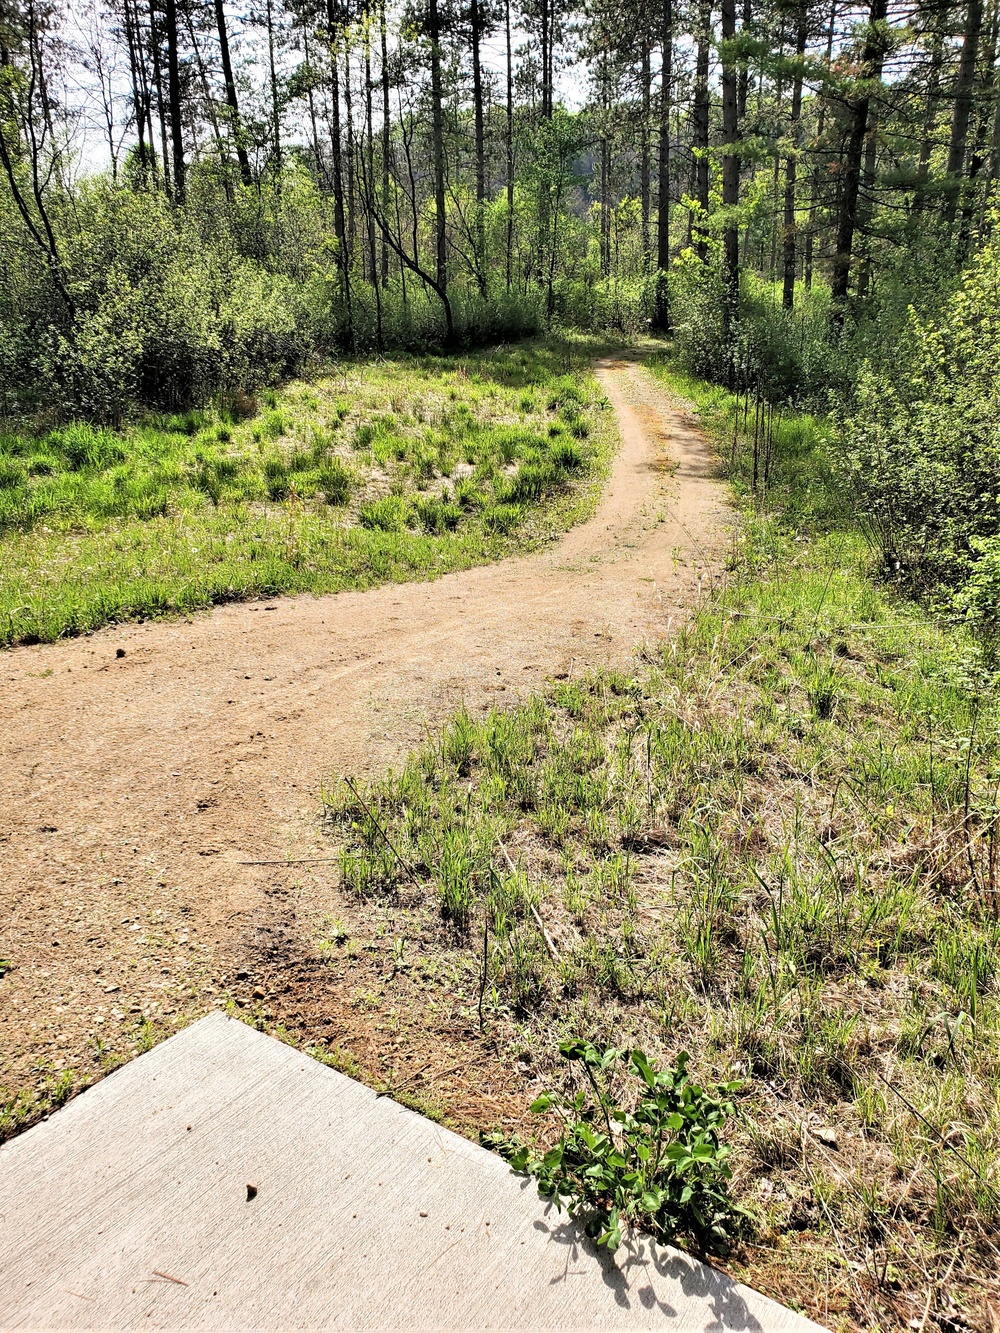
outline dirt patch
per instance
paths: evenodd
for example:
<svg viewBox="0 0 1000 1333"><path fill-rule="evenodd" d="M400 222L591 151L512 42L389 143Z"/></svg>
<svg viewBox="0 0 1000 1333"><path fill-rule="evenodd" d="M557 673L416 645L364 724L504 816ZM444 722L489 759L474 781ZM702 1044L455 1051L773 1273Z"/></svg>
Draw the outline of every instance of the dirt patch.
<svg viewBox="0 0 1000 1333"><path fill-rule="evenodd" d="M638 644L665 636L717 576L731 516L708 442L634 362L621 359L599 366L599 377L620 421L622 444L598 512L545 552L433 581L345 594L230 605L193 619L113 627L78 640L10 651L2 657L0 855L4 868L0 954L11 966L0 982L0 1087L26 1094L15 1118L24 1123L45 1106L30 1097L47 1086L63 1093L229 996L288 1028L300 1040L342 1045L365 1069L395 1075L396 1052L435 1038L438 1082L460 1120L472 1110L461 1101L461 1073L447 1074L450 1042L468 1031L468 1015L436 1014L393 1030L362 997L399 992L414 980L384 957L383 943L334 966L317 962L315 935L333 914L351 920L329 863L266 864L330 853L318 836L317 797L321 784L343 773L379 770L400 757L461 701L476 711L527 695L546 678L627 660ZM513 1072L509 1097L522 1105L531 1080ZM283 953L261 953L268 932L280 931ZM413 1073L412 1052L398 1057L399 1077ZM643 418L647 409L657 416L655 436ZM419 985L407 1007L420 1012Z"/></svg>

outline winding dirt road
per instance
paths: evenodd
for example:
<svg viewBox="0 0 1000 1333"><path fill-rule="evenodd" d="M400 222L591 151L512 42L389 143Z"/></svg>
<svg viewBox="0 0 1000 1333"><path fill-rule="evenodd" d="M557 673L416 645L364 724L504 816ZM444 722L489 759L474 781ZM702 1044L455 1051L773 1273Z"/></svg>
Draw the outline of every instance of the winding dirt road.
<svg viewBox="0 0 1000 1333"><path fill-rule="evenodd" d="M711 452L696 425L633 360L601 362L598 376L618 416L622 442L605 495L593 517L543 552L427 582L317 598L309 596L221 607L194 619L109 628L82 639L6 652L0 662L0 955L15 965L0 985L0 1088L30 1087L55 1069L80 1067L85 1054L143 1015L166 1022L211 1004L219 958L232 959L235 937L263 912L289 871L243 863L309 855L317 847L316 792L333 773L377 771L398 758L461 700L476 710L522 696L550 676L626 660L641 641L662 638L720 569L731 516Z"/></svg>

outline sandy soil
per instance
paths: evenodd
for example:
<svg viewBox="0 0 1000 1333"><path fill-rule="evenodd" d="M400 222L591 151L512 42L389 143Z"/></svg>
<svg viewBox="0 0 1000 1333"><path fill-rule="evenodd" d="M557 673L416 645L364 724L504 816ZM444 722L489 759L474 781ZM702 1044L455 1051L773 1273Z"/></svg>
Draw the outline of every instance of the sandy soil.
<svg viewBox="0 0 1000 1333"><path fill-rule="evenodd" d="M14 964L0 984L0 1088L29 1090L67 1068L83 1083L136 1048L144 1018L161 1034L243 987L251 999L256 974L239 966L252 941L280 932L286 949L312 951L296 931L289 899L337 911L333 866L246 865L325 852L317 819L319 786L343 774L377 771L401 756L460 701L477 710L523 696L547 678L628 659L638 645L666 635L722 567L731 516L710 449L694 423L631 359L600 363L597 374L619 418L622 444L596 514L543 552L431 581L317 598L310 596L225 606L193 619L113 627L74 641L12 650L0 657L0 956ZM327 1012L324 1028L369 1065L380 1060L378 1027ZM314 1009L289 1019L287 1003L278 1018L304 1028L319 1022Z"/></svg>

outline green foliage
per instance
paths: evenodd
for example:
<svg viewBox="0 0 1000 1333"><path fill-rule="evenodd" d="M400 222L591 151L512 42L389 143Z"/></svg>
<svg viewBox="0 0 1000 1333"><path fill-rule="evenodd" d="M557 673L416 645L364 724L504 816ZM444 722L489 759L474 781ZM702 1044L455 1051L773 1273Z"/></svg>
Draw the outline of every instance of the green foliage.
<svg viewBox="0 0 1000 1333"><path fill-rule="evenodd" d="M996 354L1000 339L1000 234L997 230L970 267L961 286L945 304L938 318L924 321L912 314L908 331L891 364L872 360L863 368L854 397L840 417L839 468L869 536L889 571L922 590L940 583L956 586L968 578L978 558L991 549L981 544L1000 535L1000 390L996 373ZM978 592L967 605L976 608Z"/></svg>
<svg viewBox="0 0 1000 1333"><path fill-rule="evenodd" d="M740 1085L734 1081L708 1090L693 1083L687 1074L688 1054L680 1053L674 1065L659 1070L640 1051L600 1050L584 1040L561 1041L559 1049L565 1061L580 1061L590 1085L590 1099L582 1089L569 1099L556 1092L544 1092L531 1107L536 1114L557 1113L563 1122L559 1142L540 1157L521 1147L509 1157L513 1166L536 1177L540 1193L574 1216L582 1214L587 1235L613 1252L620 1246L625 1228L639 1227L665 1243L683 1234L693 1237L704 1249L724 1253L732 1239L742 1213L729 1196L729 1148L720 1142L720 1133L734 1109L731 1097ZM623 1107L610 1087L610 1074L614 1065L621 1064L639 1085L638 1095Z"/></svg>
<svg viewBox="0 0 1000 1333"><path fill-rule="evenodd" d="M984 538L972 537L969 542L974 561L968 578L956 597L956 605L979 640L988 666L995 667L1000 650L1000 537Z"/></svg>

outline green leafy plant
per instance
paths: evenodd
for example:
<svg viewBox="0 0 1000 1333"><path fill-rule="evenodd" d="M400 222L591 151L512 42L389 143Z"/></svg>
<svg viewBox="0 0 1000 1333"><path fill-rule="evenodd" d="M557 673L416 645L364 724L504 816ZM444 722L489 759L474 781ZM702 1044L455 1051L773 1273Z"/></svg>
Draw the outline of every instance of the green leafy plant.
<svg viewBox="0 0 1000 1333"><path fill-rule="evenodd" d="M734 1108L730 1097L739 1085L731 1082L710 1089L695 1085L688 1076L688 1054L680 1053L675 1065L659 1070L640 1050L599 1049L583 1039L560 1042L562 1058L582 1065L589 1087L569 1098L552 1091L543 1093L530 1108L537 1114L556 1113L564 1122L560 1140L540 1158L521 1145L508 1155L514 1168L536 1177L541 1193L575 1216L582 1216L587 1236L614 1251L621 1243L624 1227L639 1227L664 1243L683 1233L694 1237L706 1250L725 1251L743 1214L728 1195L729 1149L720 1142L720 1132ZM640 1088L630 1109L618 1103L611 1089L611 1070L623 1067Z"/></svg>

